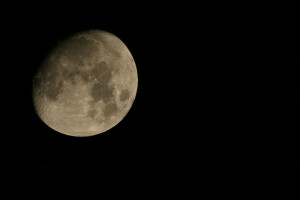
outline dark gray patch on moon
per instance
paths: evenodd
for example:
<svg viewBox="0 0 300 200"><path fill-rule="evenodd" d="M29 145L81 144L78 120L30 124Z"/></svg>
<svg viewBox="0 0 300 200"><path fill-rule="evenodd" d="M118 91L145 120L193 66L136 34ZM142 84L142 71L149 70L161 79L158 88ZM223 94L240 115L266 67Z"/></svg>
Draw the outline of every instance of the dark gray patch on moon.
<svg viewBox="0 0 300 200"><path fill-rule="evenodd" d="M91 95L93 98L94 102L96 102L100 100L102 95L101 94L102 92L103 90L105 94L105 90L106 88L103 84L99 83L95 83L97 84L94 84L91 91ZM101 90L101 93L100 92Z"/></svg>
<svg viewBox="0 0 300 200"><path fill-rule="evenodd" d="M120 96L119 97L121 102L122 102L126 101L129 97L129 90L127 89L123 89L121 92Z"/></svg>
<svg viewBox="0 0 300 200"><path fill-rule="evenodd" d="M93 98L94 102L101 100L106 103L112 98L113 98L113 88L108 85L108 83L112 76L112 68L108 66L105 62L99 62L93 69L92 71L93 77L94 75L98 82L94 84L91 91L91 95Z"/></svg>
<svg viewBox="0 0 300 200"><path fill-rule="evenodd" d="M94 69L93 67L92 73L98 81L102 82L103 83L107 83L111 77L112 75L112 71L111 67L110 67L106 64L107 63L102 61L102 62L99 63L95 65Z"/></svg>
<svg viewBox="0 0 300 200"><path fill-rule="evenodd" d="M49 85L46 95L47 97L55 101L55 99L56 101L58 96L62 91L62 81L58 81L60 82L57 82L53 84L49 84Z"/></svg>
<svg viewBox="0 0 300 200"><path fill-rule="evenodd" d="M115 103L116 102L112 102L112 103L107 104L104 109L104 113L103 113L106 118L111 116L117 113L118 109Z"/></svg>
<svg viewBox="0 0 300 200"><path fill-rule="evenodd" d="M106 105L105 106L103 112L103 116L107 118L117 113L118 109L114 100L113 87L108 84L110 80L112 77L113 67L109 66L108 66L106 62L101 62L97 64L96 64L94 68L92 70L92 76L96 77L97 82L92 86L91 95L93 97L93 101L91 103L91 108L98 101L102 100ZM96 111L90 110L92 111L89 111L88 115L93 118L96 114Z"/></svg>
<svg viewBox="0 0 300 200"><path fill-rule="evenodd" d="M100 100L103 100L105 103L109 101L113 96L113 88L109 87L108 86L107 84L99 83L95 83L92 88L91 92L91 96L93 97L94 102L96 102Z"/></svg>

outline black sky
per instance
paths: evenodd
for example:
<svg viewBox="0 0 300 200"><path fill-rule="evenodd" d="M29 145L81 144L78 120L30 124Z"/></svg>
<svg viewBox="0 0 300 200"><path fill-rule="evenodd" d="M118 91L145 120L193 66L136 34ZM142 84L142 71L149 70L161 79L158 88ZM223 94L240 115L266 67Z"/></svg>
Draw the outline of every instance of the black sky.
<svg viewBox="0 0 300 200"><path fill-rule="evenodd" d="M284 5L282 1L274 1L269 4L242 3L238 1L218 3L214 0L207 3L155 3L151 1L130 2L124 1L48 1L37 1L24 3L14 2L1 6L1 55L2 76L1 81L2 123L4 127L1 136L3 174L8 190L4 189L8 196L4 199L32 199L40 190L46 199L65 195L71 199L80 199L88 193L99 199L106 195L118 199L126 199L132 196L143 197L192 199L196 194L197 199L230 199L238 194L241 199L288 199L293 186L292 170L296 156L294 138L287 129L289 118L287 106L289 102L289 67L296 67L299 63L295 49L299 43L295 25L294 5ZM47 127L34 112L31 95L31 81L36 69L48 53L59 41L72 34L89 29L101 29L115 34L127 45L136 62L139 78L138 92L133 107L121 123L106 133L87 138L75 138L60 134ZM176 181L175 177L191 177L192 181ZM131 181L138 176L145 180L140 182ZM113 179L112 183L105 182L106 178ZM169 177L167 181L161 177Z"/></svg>

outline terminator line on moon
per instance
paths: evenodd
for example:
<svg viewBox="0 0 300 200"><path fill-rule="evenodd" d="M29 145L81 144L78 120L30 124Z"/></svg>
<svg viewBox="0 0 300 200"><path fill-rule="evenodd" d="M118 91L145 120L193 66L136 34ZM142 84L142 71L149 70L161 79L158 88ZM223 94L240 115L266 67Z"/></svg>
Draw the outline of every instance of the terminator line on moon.
<svg viewBox="0 0 300 200"><path fill-rule="evenodd" d="M36 112L43 122L53 129L59 132L70 136L83 137L95 135L102 133L110 129L119 123L126 115L130 109L134 101L136 95L138 83L138 78L136 66L133 58L130 52L126 46L119 38L112 34L104 31L96 30L91 30L71 36L59 44L49 55L38 70L33 80L33 102Z"/></svg>

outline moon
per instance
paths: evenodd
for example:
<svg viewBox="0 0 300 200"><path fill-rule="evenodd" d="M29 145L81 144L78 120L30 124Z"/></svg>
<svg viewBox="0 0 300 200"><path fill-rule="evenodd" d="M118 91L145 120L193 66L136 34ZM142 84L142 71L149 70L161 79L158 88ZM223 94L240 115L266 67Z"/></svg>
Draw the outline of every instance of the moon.
<svg viewBox="0 0 300 200"><path fill-rule="evenodd" d="M78 137L86 137L96 135L108 131L119 123L128 113L135 99L138 85L138 76L135 62L131 53L124 43L115 35L105 31L99 30L91 30L78 33L67 38L58 44L49 54L38 69L33 79L32 91L33 103L37 114L44 123L56 131L66 135Z"/></svg>

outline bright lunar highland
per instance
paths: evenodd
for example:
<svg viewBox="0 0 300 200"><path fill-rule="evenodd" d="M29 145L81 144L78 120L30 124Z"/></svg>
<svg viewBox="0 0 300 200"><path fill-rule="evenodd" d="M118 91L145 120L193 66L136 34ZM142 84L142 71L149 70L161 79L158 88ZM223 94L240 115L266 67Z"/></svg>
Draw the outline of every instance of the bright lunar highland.
<svg viewBox="0 0 300 200"><path fill-rule="evenodd" d="M82 137L91 136L102 133L110 129L119 123L126 115L130 109L135 99L138 85L138 78L136 66L133 58L130 52L126 46L119 38L112 34L104 31L96 30L85 31L72 36L61 42L53 49L37 71L33 81L33 102L36 112L43 122L56 131L71 136Z"/></svg>

